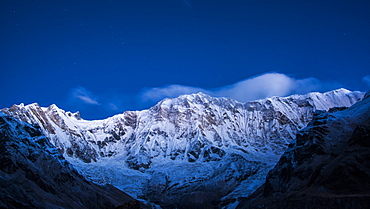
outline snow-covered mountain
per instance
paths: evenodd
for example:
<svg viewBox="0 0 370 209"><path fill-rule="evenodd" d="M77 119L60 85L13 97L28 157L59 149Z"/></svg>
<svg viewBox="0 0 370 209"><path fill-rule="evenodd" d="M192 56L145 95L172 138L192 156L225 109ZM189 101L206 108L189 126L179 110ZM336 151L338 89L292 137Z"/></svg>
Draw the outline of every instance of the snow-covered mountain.
<svg viewBox="0 0 370 209"><path fill-rule="evenodd" d="M18 120L1 112L0 115L0 208L92 208L113 208L119 206L138 205L140 203L121 191L111 186L104 187L92 184L75 171L72 167L42 133L38 128L27 123Z"/></svg>
<svg viewBox="0 0 370 209"><path fill-rule="evenodd" d="M275 167L270 171L264 184L260 189L248 198L240 200L239 208L369 208L370 204L370 90L363 100L348 108L341 111L333 111L329 112L321 111L316 112L313 120L309 123L307 127L298 133L296 138L283 155Z"/></svg>
<svg viewBox="0 0 370 209"><path fill-rule="evenodd" d="M181 96L177 98L164 100L148 110L127 112L102 120L88 121L82 119L78 113L65 112L54 105L44 108L37 104L23 105L15 105L2 111L29 123L39 125L50 140L70 162L74 164L83 175L96 182L103 183L110 183L135 196L157 203L163 207L177 205L206 207L211 201L222 197L227 198L249 194L262 184L269 169L276 163L298 131L303 128L311 121L316 110L328 110L334 107L348 107L361 100L364 94L360 92L353 92L343 89L339 89L325 93L312 93L305 95L295 95L288 97L276 97L244 103L225 98L214 98L202 93Z"/></svg>

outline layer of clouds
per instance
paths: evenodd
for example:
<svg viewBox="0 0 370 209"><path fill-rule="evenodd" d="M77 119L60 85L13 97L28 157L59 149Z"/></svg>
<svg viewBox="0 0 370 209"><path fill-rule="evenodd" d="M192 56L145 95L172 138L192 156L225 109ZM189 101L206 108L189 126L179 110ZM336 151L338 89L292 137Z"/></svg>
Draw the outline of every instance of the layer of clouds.
<svg viewBox="0 0 370 209"><path fill-rule="evenodd" d="M290 93L295 84L295 80L283 74L273 73L270 73L262 75L256 77L250 78L228 86L222 87L215 91L213 91L213 95L229 97L242 102L274 96L279 96L286 95Z"/></svg>
<svg viewBox="0 0 370 209"><path fill-rule="evenodd" d="M254 77L248 78L233 84L213 89L205 89L197 87L178 85L170 85L148 89L143 92L140 97L143 102L157 102L165 98L173 98L181 95L202 92L212 96L223 97L228 97L241 102L245 102L258 99L261 99L273 96L287 96L293 94L303 94L314 91L326 91L341 87L341 85L332 83L324 82L321 81L316 78L312 78L297 79L287 75L279 73L267 73Z"/></svg>
<svg viewBox="0 0 370 209"><path fill-rule="evenodd" d="M148 88L143 90L137 94L133 93L129 94L128 93L116 92L112 90L104 92L104 94L100 94L94 93L81 86L71 89L67 103L72 111L80 111L85 114L95 116L92 118L86 117L82 114L82 118L90 119L105 118L122 112L128 110L137 110L149 108L164 98L174 98L181 95L202 92L209 95L217 97L226 97L234 99L241 102L245 102L275 96L286 96L294 94L304 94L310 92L317 91L322 92L344 87L337 83L323 82L316 78L307 78L299 79L280 73L268 73L242 80L233 84L210 89L206 89L199 87L179 85L178 84L168 85L162 87ZM370 86L370 76L365 76L362 80Z"/></svg>
<svg viewBox="0 0 370 209"><path fill-rule="evenodd" d="M77 100L77 102L82 102L86 104L95 105L100 105L100 103L98 101L97 97L92 94L92 92L88 91L86 88L82 87L76 87L71 90L71 99L73 100Z"/></svg>
<svg viewBox="0 0 370 209"><path fill-rule="evenodd" d="M170 85L162 87L148 89L144 90L142 94L140 95L140 99L144 102L157 101L161 100L165 98L174 98L180 96L180 95L189 94L201 92L210 94L211 93L206 90L201 88L188 86L180 85Z"/></svg>
<svg viewBox="0 0 370 209"><path fill-rule="evenodd" d="M366 85L370 87L370 75L367 75L363 77L362 80Z"/></svg>

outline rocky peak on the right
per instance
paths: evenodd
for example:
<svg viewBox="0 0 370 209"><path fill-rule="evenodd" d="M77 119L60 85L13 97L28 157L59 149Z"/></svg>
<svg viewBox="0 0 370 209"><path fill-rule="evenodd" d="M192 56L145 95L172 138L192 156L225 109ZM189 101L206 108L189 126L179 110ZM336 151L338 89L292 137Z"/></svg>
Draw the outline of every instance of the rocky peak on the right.
<svg viewBox="0 0 370 209"><path fill-rule="evenodd" d="M349 108L342 110L328 111L317 111L313 119L306 128L300 131L295 139L280 159L278 163L269 173L263 186L247 198L241 198L238 207L243 208L370 208L370 92L367 92L363 100Z"/></svg>

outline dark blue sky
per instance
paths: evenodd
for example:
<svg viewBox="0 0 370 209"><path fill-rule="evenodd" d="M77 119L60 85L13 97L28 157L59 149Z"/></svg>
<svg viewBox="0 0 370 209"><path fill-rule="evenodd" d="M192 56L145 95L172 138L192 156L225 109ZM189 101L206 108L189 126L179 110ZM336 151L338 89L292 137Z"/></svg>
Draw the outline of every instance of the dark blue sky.
<svg viewBox="0 0 370 209"><path fill-rule="evenodd" d="M2 0L0 4L0 64L1 74L0 81L1 93L0 108L9 107L14 104L38 102L43 107L54 103L65 110L74 111L80 110L83 118L90 119L102 118L128 110L138 110L150 107L161 98L204 90L212 95L233 97L229 90L239 85L238 92L242 91L252 95L254 90L266 84L271 88L287 88L280 91L272 91L281 96L292 93L303 93L310 90L322 91L340 87L356 90L367 91L370 85L370 2L366 0L359 1L323 0L300 1L296 0L283 1L269 0L216 0L166 0L158 1L130 0L126 1L58 0ZM274 94L267 88L266 92L262 97ZM251 80L247 86L238 84ZM276 87L270 84L279 79Z"/></svg>

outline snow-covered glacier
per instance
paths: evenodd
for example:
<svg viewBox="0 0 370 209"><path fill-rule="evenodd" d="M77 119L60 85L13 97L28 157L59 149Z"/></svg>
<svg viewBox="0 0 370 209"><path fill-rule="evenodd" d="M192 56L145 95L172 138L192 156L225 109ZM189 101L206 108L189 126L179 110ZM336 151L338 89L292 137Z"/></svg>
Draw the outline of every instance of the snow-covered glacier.
<svg viewBox="0 0 370 209"><path fill-rule="evenodd" d="M294 95L287 97L275 97L243 103L227 98L215 98L202 93L181 96L177 98L163 100L148 110L138 111L128 111L103 120L83 120L78 113L72 113L60 109L55 105L41 107L36 103L28 105L16 105L1 110L5 113L32 124L39 125L51 142L84 176L97 183L109 183L134 196L157 204L164 208L177 206L188 207L209 207L212 201L240 196L247 196L263 183L267 173L276 163L298 131L303 128L311 121L316 110L328 110L335 107L349 107L363 98L364 93L340 89L324 93L311 93L304 95Z"/></svg>

